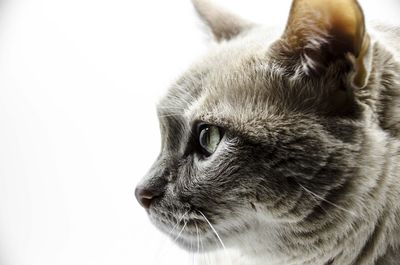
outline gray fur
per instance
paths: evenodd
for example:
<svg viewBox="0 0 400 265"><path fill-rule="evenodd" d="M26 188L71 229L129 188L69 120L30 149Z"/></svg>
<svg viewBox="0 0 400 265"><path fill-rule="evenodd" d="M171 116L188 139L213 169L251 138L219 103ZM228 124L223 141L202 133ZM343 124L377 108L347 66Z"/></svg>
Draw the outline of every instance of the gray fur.
<svg viewBox="0 0 400 265"><path fill-rule="evenodd" d="M193 65L170 89L158 106L158 111L162 136L162 151L156 162L140 185L163 191L162 195L154 201L149 210L150 219L158 228L176 238L181 231L176 243L189 250L197 242L199 234L202 241L202 251L210 251L220 247L215 235L199 211L207 217L227 247L240 251L243 259L239 264L347 265L400 264L400 57L396 52L400 50L399 29L379 25L367 28L371 37L368 79L364 87L355 87L351 80L354 70L349 68L349 59L337 60L317 75L301 72L302 64L296 56L286 57L281 48L280 38L274 30L259 26L245 27L233 37L231 33L225 42L223 33L219 33L220 45L201 61ZM216 152L207 159L194 151L192 142L196 140L192 128L197 121L218 125L227 130Z"/></svg>

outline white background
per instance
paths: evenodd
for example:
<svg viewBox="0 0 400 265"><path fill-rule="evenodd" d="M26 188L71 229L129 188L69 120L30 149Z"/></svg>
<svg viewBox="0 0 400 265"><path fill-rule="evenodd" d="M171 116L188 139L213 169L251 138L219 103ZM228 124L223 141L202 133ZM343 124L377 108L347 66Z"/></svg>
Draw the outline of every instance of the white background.
<svg viewBox="0 0 400 265"><path fill-rule="evenodd" d="M145 213L135 201L133 193L135 185L151 165L159 150L159 134L154 105L170 83L193 61L209 48L207 37L188 0L163 1L107 0L0 0L0 265L48 265L75 264L80 265L191 264L188 255L175 247L150 224ZM253 18L256 22L284 23L290 6L290 1L238 0L221 3L244 16ZM363 0L367 17L384 19L399 24L400 4L398 0Z"/></svg>

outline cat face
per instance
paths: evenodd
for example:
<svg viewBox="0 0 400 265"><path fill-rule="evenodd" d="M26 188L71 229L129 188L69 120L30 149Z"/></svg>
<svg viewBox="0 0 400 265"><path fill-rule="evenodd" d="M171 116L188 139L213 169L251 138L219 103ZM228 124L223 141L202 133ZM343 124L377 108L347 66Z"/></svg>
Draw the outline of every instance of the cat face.
<svg viewBox="0 0 400 265"><path fill-rule="evenodd" d="M354 220L348 198L355 188L354 176L362 165L360 150L365 137L365 110L354 91L357 86L365 86L368 70L365 61L367 36L364 31L362 14L356 1L340 1L344 8L353 8L354 16L348 18L338 17L339 6L320 5L320 1L294 1L287 28L283 36L277 37L268 29L254 26L224 12L219 12L218 16L232 22L232 27L214 21L216 12L207 12L212 8L199 1L195 1L198 12L211 27L217 39L222 40L220 46L186 72L169 90L158 106L158 111L162 140L162 150L154 165L136 189L136 196L147 211L152 222L181 246L189 250L202 239L202 250L214 249L223 243L232 246L243 245L243 240L252 237L264 226L263 233L271 237L271 250L296 245L296 240L287 241L287 237L292 233L316 231L334 225L337 220ZM306 28L301 22L300 17L309 23Z"/></svg>

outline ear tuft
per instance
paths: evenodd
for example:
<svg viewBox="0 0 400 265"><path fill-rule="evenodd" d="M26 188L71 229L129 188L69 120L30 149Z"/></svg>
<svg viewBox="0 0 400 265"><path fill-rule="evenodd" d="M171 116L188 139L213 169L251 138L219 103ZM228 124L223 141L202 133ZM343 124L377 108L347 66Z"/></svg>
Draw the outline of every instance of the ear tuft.
<svg viewBox="0 0 400 265"><path fill-rule="evenodd" d="M217 41L228 40L247 30L252 27L252 23L250 23L235 15L231 13L226 11L215 5L209 0L192 0L194 6L197 12L204 22L208 25Z"/></svg>

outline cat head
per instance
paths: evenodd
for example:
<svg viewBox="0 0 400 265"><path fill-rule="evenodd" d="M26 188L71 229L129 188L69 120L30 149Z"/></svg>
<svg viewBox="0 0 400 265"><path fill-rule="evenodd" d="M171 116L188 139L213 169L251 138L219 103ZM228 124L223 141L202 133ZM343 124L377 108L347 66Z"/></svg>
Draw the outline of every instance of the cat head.
<svg viewBox="0 0 400 265"><path fill-rule="evenodd" d="M294 0L285 32L279 35L269 28L253 24L211 5L208 1L193 1L197 12L209 27L220 44L199 62L192 66L169 90L158 106L158 110L162 139L162 150L154 165L136 189L136 195L153 223L183 247L189 249L200 237L205 250L219 247L218 236L228 246L241 246L247 238L249 243L256 232L262 231L271 237L270 249L284 249L296 244L296 240L287 240L289 233L313 231L353 219L353 202L349 199L358 187L354 179L368 156L367 152L360 158L362 144L365 140L366 108L357 93L367 87L370 72L371 48L361 9L356 0Z"/></svg>

